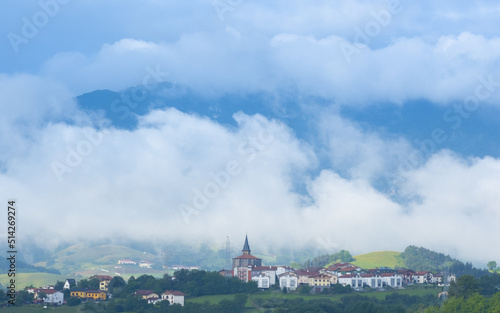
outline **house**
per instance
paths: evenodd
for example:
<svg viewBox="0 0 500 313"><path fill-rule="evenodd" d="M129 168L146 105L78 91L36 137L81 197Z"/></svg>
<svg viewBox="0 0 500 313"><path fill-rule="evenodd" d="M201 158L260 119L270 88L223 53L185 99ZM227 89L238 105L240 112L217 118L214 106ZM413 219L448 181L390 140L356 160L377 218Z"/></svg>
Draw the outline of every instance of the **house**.
<svg viewBox="0 0 500 313"><path fill-rule="evenodd" d="M233 268L233 275L234 277L238 277L241 280L248 282L251 280L252 274L252 267L248 266L250 267L237 267Z"/></svg>
<svg viewBox="0 0 500 313"><path fill-rule="evenodd" d="M139 290L135 292L134 295L138 295L139 296L143 299L147 299L145 300L152 299L157 299L159 298L158 294L154 293L154 291L152 290Z"/></svg>
<svg viewBox="0 0 500 313"><path fill-rule="evenodd" d="M99 290L106 291L108 291L108 286L110 282L112 279L112 277L108 275L96 275L92 276L88 279L98 279L100 283L99 284Z"/></svg>
<svg viewBox="0 0 500 313"><path fill-rule="evenodd" d="M362 280L362 284L361 286L357 286L357 288L365 286L367 286L371 288L382 288L383 286L383 281L379 274L378 275L375 271L370 273L358 275L360 276Z"/></svg>
<svg viewBox="0 0 500 313"><path fill-rule="evenodd" d="M318 275L313 275L309 276L309 281L308 285L312 287L329 287L331 286L330 277L331 279L330 275L324 274L316 274Z"/></svg>
<svg viewBox="0 0 500 313"><path fill-rule="evenodd" d="M62 305L64 302L64 295L65 294L60 291L53 289L37 289L34 293L36 299L40 299L39 295L42 293L45 293L45 297L42 299L45 304Z"/></svg>
<svg viewBox="0 0 500 313"><path fill-rule="evenodd" d="M359 267L355 266L346 266L348 267L344 267L338 270L337 272L343 275L346 274L353 274L361 272L363 270Z"/></svg>
<svg viewBox="0 0 500 313"><path fill-rule="evenodd" d="M409 269L400 269L396 271L402 278L404 284L410 284L414 282L413 275L414 277L415 272Z"/></svg>
<svg viewBox="0 0 500 313"><path fill-rule="evenodd" d="M282 289L286 288L291 291L295 290L298 286L299 285L298 280L297 274L296 274L292 272L285 272L287 273L283 273L278 276L280 287Z"/></svg>
<svg viewBox="0 0 500 313"><path fill-rule="evenodd" d="M358 273L354 274L346 274L338 277L338 282L344 286L344 287L348 285L352 287L353 288L362 288L363 286L363 277ZM376 275L374 274L364 274L367 275Z"/></svg>
<svg viewBox="0 0 500 313"><path fill-rule="evenodd" d="M228 270L222 269L224 270L220 270L218 273L222 276L227 277L232 277L233 275L233 270Z"/></svg>
<svg viewBox="0 0 500 313"><path fill-rule="evenodd" d="M134 265L138 264L134 261L129 259L120 259L122 260L118 260L118 264L127 265Z"/></svg>
<svg viewBox="0 0 500 313"><path fill-rule="evenodd" d="M382 273L378 275L381 277L382 281L382 283L393 288L401 288L402 286L403 279L400 274L394 273Z"/></svg>
<svg viewBox="0 0 500 313"><path fill-rule="evenodd" d="M65 284L64 282L63 290L71 289L71 288L76 286L76 282L75 279L66 279Z"/></svg>
<svg viewBox="0 0 500 313"><path fill-rule="evenodd" d="M295 273L297 276L299 285L309 285L309 280L310 276L318 275L319 273L319 271L300 270L296 270Z"/></svg>
<svg viewBox="0 0 500 313"><path fill-rule="evenodd" d="M147 268L151 268L153 264L152 262L146 261L140 261L139 264L140 267Z"/></svg>
<svg viewBox="0 0 500 313"><path fill-rule="evenodd" d="M70 292L70 296L73 297L77 297L82 299L86 299L86 290L84 289L72 289Z"/></svg>
<svg viewBox="0 0 500 313"><path fill-rule="evenodd" d="M184 298L185 294L179 291L175 291L171 290L169 291L165 291L162 295L161 299L164 300L169 301L171 305L175 304L179 304L182 306L184 306Z"/></svg>
<svg viewBox="0 0 500 313"><path fill-rule="evenodd" d="M251 280L257 282L257 285L259 289L268 289L271 285L271 278L267 275L263 273L255 275L252 274L252 276Z"/></svg>
<svg viewBox="0 0 500 313"><path fill-rule="evenodd" d="M95 300L106 300L106 292L105 292L101 290L87 290L86 293L86 298L91 298Z"/></svg>
<svg viewBox="0 0 500 313"><path fill-rule="evenodd" d="M99 289L103 291L108 291L108 286L110 281L101 281L99 284Z"/></svg>
<svg viewBox="0 0 500 313"><path fill-rule="evenodd" d="M253 277L260 276L258 275L263 274L268 277L269 277L269 286L273 286L276 282L276 278L278 270L278 266L253 266L252 269L251 276L252 274L252 279L253 281Z"/></svg>
<svg viewBox="0 0 500 313"><path fill-rule="evenodd" d="M99 290L92 290L78 289L74 289L70 291L70 296L73 297L77 297L83 299L106 300L107 296L105 291Z"/></svg>
<svg viewBox="0 0 500 313"><path fill-rule="evenodd" d="M428 283L432 283L432 279L433 275L431 272L427 271L419 271L421 272L416 272L413 277L414 281L414 283L421 284Z"/></svg>

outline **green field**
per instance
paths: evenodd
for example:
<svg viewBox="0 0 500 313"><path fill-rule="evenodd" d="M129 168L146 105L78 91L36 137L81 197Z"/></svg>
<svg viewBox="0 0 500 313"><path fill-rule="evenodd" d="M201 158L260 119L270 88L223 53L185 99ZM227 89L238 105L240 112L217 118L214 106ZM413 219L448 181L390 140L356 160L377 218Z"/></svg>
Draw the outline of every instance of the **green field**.
<svg viewBox="0 0 500 313"><path fill-rule="evenodd" d="M397 266L404 267L404 262L400 256L401 252L389 251L380 251L378 252L374 252L355 256L356 261L352 262L351 263L362 268L367 269L375 268L380 267L388 267L393 268Z"/></svg>
<svg viewBox="0 0 500 313"><path fill-rule="evenodd" d="M75 306L70 306L64 305L56 307L49 306L47 309L44 309L42 305L25 305L23 306L19 306L14 308L10 307L9 310L10 311L14 313L45 313L49 312L54 313L81 313L86 312L81 310L82 306L83 305Z"/></svg>
<svg viewBox="0 0 500 313"><path fill-rule="evenodd" d="M259 299L264 299L268 300L275 299L294 299L301 298L305 300L328 299L332 301L339 301L341 297L346 295L303 295L294 293L284 294L280 292L275 293L269 292L263 292L265 293L251 294L246 305L248 312L263 312L255 307L252 300ZM395 293L413 296L419 296L432 295L437 297L437 294L443 290L440 288L429 287L431 288L403 289L379 292L379 291L360 293L361 295L376 298L380 300L384 300L386 296ZM215 295L211 296L205 296L193 298L187 298L185 302L199 303L203 303L207 302L211 304L216 304L223 300L230 300L234 299L234 295Z"/></svg>
<svg viewBox="0 0 500 313"><path fill-rule="evenodd" d="M16 273L15 280L16 285L16 289L19 290L24 289L24 287L32 285L35 287L42 287L46 285L54 285L58 281L65 281L67 277L66 276L47 273ZM9 282L11 278L6 275L8 274L2 274L0 277L0 282L2 286L7 287Z"/></svg>
<svg viewBox="0 0 500 313"><path fill-rule="evenodd" d="M262 292L264 293L250 294L246 306L246 313L261 312L263 311L254 304L254 300L259 299L271 300L274 299L294 299L301 298L305 300L328 299L332 301L339 301L344 295L302 295L294 293L284 294L280 292ZM61 313L83 313L82 309L83 305L75 306L71 307L66 305L58 307L45 309L39 305L28 305L24 306L18 307L11 311L15 313L42 313L46 312ZM392 291L360 293L363 295L376 298L382 300L388 295L394 292L401 294L414 295L418 296L431 295L437 296L437 293L442 290L439 288L419 288L417 289L404 289ZM214 295L212 296L205 296L193 298L187 298L185 303L203 303L207 302L211 304L216 304L223 300L233 300L235 295Z"/></svg>

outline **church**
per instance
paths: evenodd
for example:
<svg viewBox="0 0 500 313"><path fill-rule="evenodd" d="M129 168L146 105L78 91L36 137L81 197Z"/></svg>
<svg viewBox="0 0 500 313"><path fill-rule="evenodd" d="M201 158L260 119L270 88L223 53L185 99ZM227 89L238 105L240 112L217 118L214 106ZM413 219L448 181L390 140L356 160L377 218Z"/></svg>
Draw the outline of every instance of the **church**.
<svg viewBox="0 0 500 313"><path fill-rule="evenodd" d="M250 246L249 245L247 236L246 235L244 245L242 251L242 255L239 256L233 259L233 266L232 264L233 272L233 276L239 277L241 279L248 282L251 278L251 268L258 267L262 266L262 259L256 257L251 254Z"/></svg>

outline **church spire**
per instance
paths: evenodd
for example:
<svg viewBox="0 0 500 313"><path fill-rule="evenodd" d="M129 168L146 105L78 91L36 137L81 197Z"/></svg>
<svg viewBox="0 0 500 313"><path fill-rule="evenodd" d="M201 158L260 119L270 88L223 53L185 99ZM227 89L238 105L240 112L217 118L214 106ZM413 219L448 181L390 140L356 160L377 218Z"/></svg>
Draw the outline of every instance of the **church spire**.
<svg viewBox="0 0 500 313"><path fill-rule="evenodd" d="M245 241L242 252L244 256L245 255L250 255L251 252L248 242L247 234L245 240Z"/></svg>

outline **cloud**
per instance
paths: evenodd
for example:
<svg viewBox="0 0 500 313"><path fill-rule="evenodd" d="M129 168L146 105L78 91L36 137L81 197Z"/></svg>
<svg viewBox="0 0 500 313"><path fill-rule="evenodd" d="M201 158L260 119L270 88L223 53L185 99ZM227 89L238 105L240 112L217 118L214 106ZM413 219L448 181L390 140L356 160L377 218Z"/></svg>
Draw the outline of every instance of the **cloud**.
<svg viewBox="0 0 500 313"><path fill-rule="evenodd" d="M441 104L460 101L474 95L482 80L491 80L492 90L480 101L491 105L497 103L500 93L496 92L500 84L500 74L496 65L500 59L498 52L500 41L498 37L487 39L480 35L465 33L455 36L444 36L433 42L427 42L419 38L397 38L385 47L375 48L361 45L357 40L344 38L334 35L322 38L292 34L280 34L267 38L243 34L241 39L228 32L214 34L196 33L183 35L179 40L171 43L148 42L134 39L123 39L112 44L104 44L97 54L88 57L79 53L64 53L56 55L45 63L42 71L43 75L59 81L64 81L76 94L99 89L121 90L132 85L142 85L153 68L160 72L162 81L167 80L186 85L204 94L249 93L276 89L293 84L302 94L320 96L335 99L338 104L360 106L382 102L403 103L411 100L424 99Z"/></svg>
<svg viewBox="0 0 500 313"><path fill-rule="evenodd" d="M472 96L481 105L497 106L500 93L498 14L500 8L494 0L458 4L454 1L396 2L396 8L386 1L319 1L313 5L305 0L284 1L235 1L222 13L209 1L159 3L152 0L138 4L92 1L68 3L15 54L5 41L1 47L13 61L2 65L0 115L0 185L5 197L17 197L22 214L21 233L48 247L68 237L67 228L72 229L71 240L140 236L174 240L237 238L245 230L255 232L255 245L323 243L332 238L331 247L363 252L379 249L400 249L414 243L479 261L500 257L486 245L499 222L496 196L498 158L468 158L446 151L431 153L401 175L398 165L416 151L408 138L371 129L324 107L301 103L301 113L311 117L307 136L298 135L282 121L236 113L234 127L172 109L154 111L140 118L138 129L120 130L108 126L98 115L80 112L72 98L77 95L98 89L120 90L136 85L172 81L204 95L246 94L264 91L275 93L290 87L298 96L319 96L331 103L330 107L400 104L424 99L441 106L459 103L468 108ZM11 11L0 12L2 29L20 33L24 19L43 9L40 5L12 4Z"/></svg>

